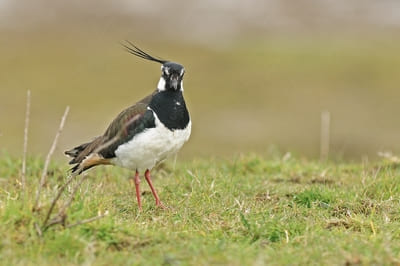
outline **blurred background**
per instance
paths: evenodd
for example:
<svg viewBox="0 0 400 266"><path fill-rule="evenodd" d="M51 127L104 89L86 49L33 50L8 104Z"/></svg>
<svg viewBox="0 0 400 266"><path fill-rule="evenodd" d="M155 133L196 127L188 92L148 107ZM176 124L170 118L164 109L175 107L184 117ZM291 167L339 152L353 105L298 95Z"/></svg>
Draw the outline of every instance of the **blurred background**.
<svg viewBox="0 0 400 266"><path fill-rule="evenodd" d="M133 57L123 50L119 42L129 40L151 54L182 63L187 71L184 84L186 100L192 116L193 128L192 138L180 153L186 158L205 156L228 156L244 152L268 153L272 150L287 151L317 159L320 152L321 111L329 111L331 116L330 131L330 156L358 160L365 156L374 159L379 151L400 152L399 136L400 132L400 0L246 0L160 1L128 0L100 1L0 0L0 149L18 156L22 153L26 92L31 89L32 101L29 141L29 154L47 154L65 107L69 105L71 110L56 153L61 156L62 151L102 133L113 118L124 108L153 91L159 79L160 65Z"/></svg>

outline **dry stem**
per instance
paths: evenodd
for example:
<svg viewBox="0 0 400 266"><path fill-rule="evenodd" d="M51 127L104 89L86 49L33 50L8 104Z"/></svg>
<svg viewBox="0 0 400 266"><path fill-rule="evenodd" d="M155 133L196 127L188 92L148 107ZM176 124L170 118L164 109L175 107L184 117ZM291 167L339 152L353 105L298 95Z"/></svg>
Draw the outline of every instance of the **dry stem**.
<svg viewBox="0 0 400 266"><path fill-rule="evenodd" d="M65 228L69 228L80 225L84 224L89 223L102 218L108 215L108 212L105 213L91 218L90 218L82 220L72 224L66 226Z"/></svg>
<svg viewBox="0 0 400 266"><path fill-rule="evenodd" d="M25 119L24 136L23 156L22 163L21 177L21 181L23 192L25 192L26 178L26 158L27 154L28 136L28 132L30 116L31 95L30 90L29 89L27 92L26 111Z"/></svg>
<svg viewBox="0 0 400 266"><path fill-rule="evenodd" d="M75 179L79 172L78 171L73 173L72 174L70 177L63 186L59 189L58 193L55 198L54 198L48 211L45 219L42 226L43 227L43 231L47 230L47 229L50 225L47 224L48 221L58 200L61 196L63 192L70 183Z"/></svg>
<svg viewBox="0 0 400 266"><path fill-rule="evenodd" d="M36 196L35 203L33 209L34 211L38 209L39 205L39 201L41 190L44 185L46 180L48 167L50 162L50 160L54 152L58 142L58 139L63 129L69 110L69 106L67 106L61 120L59 128L56 134L53 142L46 159L43 170L40 182L38 186Z"/></svg>
<svg viewBox="0 0 400 266"><path fill-rule="evenodd" d="M78 183L74 187L69 199L68 200L60 210L58 214L58 216L63 216L65 213L65 211L70 205L74 199L77 192L79 188L83 182L87 177L87 175L82 175L82 176Z"/></svg>

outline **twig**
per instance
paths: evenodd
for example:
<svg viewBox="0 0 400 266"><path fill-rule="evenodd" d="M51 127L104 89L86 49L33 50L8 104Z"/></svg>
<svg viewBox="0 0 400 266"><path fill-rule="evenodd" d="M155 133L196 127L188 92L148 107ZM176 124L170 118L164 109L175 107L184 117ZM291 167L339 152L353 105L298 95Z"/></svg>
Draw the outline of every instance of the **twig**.
<svg viewBox="0 0 400 266"><path fill-rule="evenodd" d="M79 181L74 187L72 192L68 200L67 201L59 211L55 218L48 224L44 223L44 230L46 230L51 226L57 224L64 223L66 215L65 214L66 209L69 207L74 199L77 192L79 188L83 182L88 177L87 175L83 175ZM58 201L60 193L59 193L55 199L52 204L51 212L49 211L48 215L46 219L50 218L51 213L52 212L56 202ZM65 190L66 186L63 186L60 190L61 192Z"/></svg>
<svg viewBox="0 0 400 266"><path fill-rule="evenodd" d="M100 215L90 218L82 220L72 224L66 226L65 228L69 228L80 225L92 222L102 218L108 215L108 211L107 210L104 214Z"/></svg>
<svg viewBox="0 0 400 266"><path fill-rule="evenodd" d="M43 232L44 232L50 227L57 224L65 225L65 223L66 215L62 216L58 216L54 218L51 220L50 221L44 228L43 226Z"/></svg>
<svg viewBox="0 0 400 266"><path fill-rule="evenodd" d="M48 211L45 219L42 226L44 228L43 231L45 231L48 227L47 223L54 208L58 200L61 196L66 187L75 179L79 172L78 171L73 173L72 174L70 177L63 186L59 189L58 193L55 198L54 198Z"/></svg>
<svg viewBox="0 0 400 266"><path fill-rule="evenodd" d="M37 189L36 195L35 204L33 208L34 211L38 209L39 201L41 190L45 183L47 175L47 172L51 157L53 154L57 145L58 141L58 139L63 129L69 110L69 106L67 106L61 120L59 128L56 134L53 142L46 159L43 170L40 182Z"/></svg>
<svg viewBox="0 0 400 266"><path fill-rule="evenodd" d="M38 235L40 238L42 235L42 231L38 223L35 222L34 225Z"/></svg>
<svg viewBox="0 0 400 266"><path fill-rule="evenodd" d="M63 216L65 212L65 211L70 205L74 199L77 192L79 188L83 182L87 177L87 175L83 175L79 181L74 187L69 199L68 200L60 210L58 214L58 216Z"/></svg>
<svg viewBox="0 0 400 266"><path fill-rule="evenodd" d="M26 111L25 119L24 136L23 156L22 164L21 177L21 181L23 192L25 192L26 178L26 157L27 153L28 137L28 132L30 116L31 95L30 90L29 89L27 92Z"/></svg>

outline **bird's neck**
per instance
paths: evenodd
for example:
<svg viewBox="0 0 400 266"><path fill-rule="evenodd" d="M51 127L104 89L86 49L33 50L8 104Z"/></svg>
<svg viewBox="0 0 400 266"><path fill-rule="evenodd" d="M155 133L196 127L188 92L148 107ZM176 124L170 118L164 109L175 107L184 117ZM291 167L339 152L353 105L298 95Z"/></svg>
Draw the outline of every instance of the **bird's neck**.
<svg viewBox="0 0 400 266"><path fill-rule="evenodd" d="M165 91L161 91L157 93L153 96L151 101L148 107L155 113L162 124L166 127L171 130L181 129L185 129L190 121L190 117L183 97L182 91L176 90L167 90Z"/></svg>

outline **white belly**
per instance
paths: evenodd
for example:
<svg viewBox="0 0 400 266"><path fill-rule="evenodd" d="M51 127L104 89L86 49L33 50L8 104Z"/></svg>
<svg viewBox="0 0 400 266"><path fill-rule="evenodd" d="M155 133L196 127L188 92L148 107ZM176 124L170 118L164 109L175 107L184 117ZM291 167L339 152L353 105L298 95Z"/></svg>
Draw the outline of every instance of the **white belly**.
<svg viewBox="0 0 400 266"><path fill-rule="evenodd" d="M143 171L147 169L151 169L158 163L177 152L189 138L191 131L191 120L185 129L171 131L162 124L154 112L156 128L147 129L137 135L131 140L124 144L119 146L115 152L116 158L112 159L113 164L133 170Z"/></svg>

